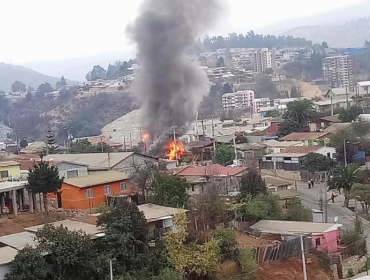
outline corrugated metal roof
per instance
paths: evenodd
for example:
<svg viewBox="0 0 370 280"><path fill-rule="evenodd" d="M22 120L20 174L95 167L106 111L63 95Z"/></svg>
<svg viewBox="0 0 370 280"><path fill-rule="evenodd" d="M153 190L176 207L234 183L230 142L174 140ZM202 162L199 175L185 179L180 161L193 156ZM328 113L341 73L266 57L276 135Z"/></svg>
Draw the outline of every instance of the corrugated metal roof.
<svg viewBox="0 0 370 280"><path fill-rule="evenodd" d="M177 173L177 175L182 176L234 176L248 169L245 167L225 167L221 165L217 164L211 164L213 165L204 166L200 166L190 165L187 167L181 170Z"/></svg>
<svg viewBox="0 0 370 280"><path fill-rule="evenodd" d="M2 236L0 238L0 242L15 249L20 250L27 246L28 245L32 247L36 247L35 235L33 233L29 232L25 231L27 232L24 232L13 234Z"/></svg>
<svg viewBox="0 0 370 280"><path fill-rule="evenodd" d="M282 150L280 151L283 153L297 153L306 154L314 152L323 147L321 146L292 146L294 147L289 147Z"/></svg>
<svg viewBox="0 0 370 280"><path fill-rule="evenodd" d="M315 132L295 132L297 133L292 133L284 137L280 138L280 140L285 141L297 141L314 140L319 139L324 136L328 134L327 133Z"/></svg>
<svg viewBox="0 0 370 280"><path fill-rule="evenodd" d="M351 123L334 123L322 131L325 133L335 133L339 130L349 128L347 127L351 126Z"/></svg>
<svg viewBox="0 0 370 280"><path fill-rule="evenodd" d="M10 160L8 161L0 161L0 167L16 166L20 165L19 163L15 161Z"/></svg>
<svg viewBox="0 0 370 280"><path fill-rule="evenodd" d="M297 158L302 157L307 155L307 153L277 153L275 154L270 154L262 156L264 157L288 157Z"/></svg>
<svg viewBox="0 0 370 280"><path fill-rule="evenodd" d="M178 209L176 208L161 206L154 204L143 204L145 205L140 205L138 206L139 210L143 212L147 221L150 222L154 221L159 220L164 217L173 216L178 212ZM189 210L184 210L187 211Z"/></svg>
<svg viewBox="0 0 370 280"><path fill-rule="evenodd" d="M270 176L262 176L262 178L265 182L267 186L288 186L293 184L292 182L286 181L285 180Z"/></svg>
<svg viewBox="0 0 370 280"><path fill-rule="evenodd" d="M267 140L261 143L271 147L275 147L278 148L294 146L299 145L303 145L303 143L299 141L283 141L271 140Z"/></svg>
<svg viewBox="0 0 370 280"><path fill-rule="evenodd" d="M50 224L55 226L56 227L62 226L67 228L68 230L73 231L82 231L89 235L93 235L93 236L99 233L102 233L103 231L101 228L91 224L76 221L68 220L62 220L64 221L53 222L55 223L50 223ZM39 225L27 228L24 230L34 233L40 229L46 224L41 224L43 225Z"/></svg>
<svg viewBox="0 0 370 280"><path fill-rule="evenodd" d="M15 249L7 246L5 247L1 247L0 250L0 265L3 265L11 263L14 259L18 251Z"/></svg>
<svg viewBox="0 0 370 280"><path fill-rule="evenodd" d="M320 234L334 230L342 226L341 224L325 223L302 222L292 221L286 221L266 220L262 220L250 227L253 229L261 231L263 233L279 234L288 235L313 234Z"/></svg>
<svg viewBox="0 0 370 280"><path fill-rule="evenodd" d="M64 181L66 184L81 188L89 187L118 181L130 179L128 174L116 171L106 171L108 172L103 172L89 175L85 176L66 179Z"/></svg>

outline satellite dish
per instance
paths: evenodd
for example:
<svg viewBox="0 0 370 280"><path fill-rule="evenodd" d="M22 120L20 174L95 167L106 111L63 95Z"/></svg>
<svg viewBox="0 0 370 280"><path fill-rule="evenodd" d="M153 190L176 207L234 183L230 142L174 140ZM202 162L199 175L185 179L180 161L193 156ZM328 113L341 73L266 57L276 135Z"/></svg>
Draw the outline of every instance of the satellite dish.
<svg viewBox="0 0 370 280"><path fill-rule="evenodd" d="M334 221L337 222L338 222L339 219L338 216L335 216Z"/></svg>

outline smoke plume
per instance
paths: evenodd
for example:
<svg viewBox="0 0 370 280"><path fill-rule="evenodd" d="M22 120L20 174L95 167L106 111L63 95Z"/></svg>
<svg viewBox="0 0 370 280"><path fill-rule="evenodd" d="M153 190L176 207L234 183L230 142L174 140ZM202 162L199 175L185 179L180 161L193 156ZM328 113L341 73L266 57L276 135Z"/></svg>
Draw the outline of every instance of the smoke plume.
<svg viewBox="0 0 370 280"><path fill-rule="evenodd" d="M214 23L215 19L219 16L221 8L217 0L145 0L133 25L128 27L128 32L136 43L138 50L139 69L134 82L133 93L140 103L142 111L142 126L154 141L151 149L169 139L169 135L175 130L177 135L183 135L188 131L190 124L196 120L198 106L203 96L209 92L209 82L205 73L196 63L191 61L186 55L187 50L192 46L198 36Z"/></svg>

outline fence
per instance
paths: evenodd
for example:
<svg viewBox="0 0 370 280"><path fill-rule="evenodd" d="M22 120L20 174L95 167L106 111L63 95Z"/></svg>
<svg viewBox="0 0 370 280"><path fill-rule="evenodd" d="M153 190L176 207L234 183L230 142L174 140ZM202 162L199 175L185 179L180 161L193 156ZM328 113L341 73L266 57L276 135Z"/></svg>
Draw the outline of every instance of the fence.
<svg viewBox="0 0 370 280"><path fill-rule="evenodd" d="M279 244L273 244L269 245L261 246L254 248L255 252L255 257L258 264L261 264L265 262L277 260L284 260L291 257L295 257L301 255L301 251L300 238L295 238L295 239L284 241ZM309 252L312 247L311 238L304 238L304 248L305 252Z"/></svg>

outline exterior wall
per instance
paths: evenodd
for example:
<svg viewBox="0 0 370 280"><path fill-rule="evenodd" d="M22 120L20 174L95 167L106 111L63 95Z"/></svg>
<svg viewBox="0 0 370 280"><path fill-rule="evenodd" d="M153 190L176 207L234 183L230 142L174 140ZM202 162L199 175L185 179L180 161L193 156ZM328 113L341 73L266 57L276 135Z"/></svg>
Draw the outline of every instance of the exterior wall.
<svg viewBox="0 0 370 280"><path fill-rule="evenodd" d="M134 165L135 166L140 166L144 165L148 162L156 163L157 161L154 159L147 157L133 154L121 162L115 165L112 169L117 171L122 172L131 173L135 171Z"/></svg>
<svg viewBox="0 0 370 280"><path fill-rule="evenodd" d="M240 91L232 93L227 93L222 96L222 104L224 109L232 109L249 108L253 107L253 101L255 97L255 95L254 91L250 90L246 90L244 91Z"/></svg>
<svg viewBox="0 0 370 280"><path fill-rule="evenodd" d="M334 253L338 251L338 246L337 241L339 237L339 229L338 229L319 235L312 235L312 245L316 250L330 253ZM316 246L316 240L319 240L320 244L319 246Z"/></svg>
<svg viewBox="0 0 370 280"><path fill-rule="evenodd" d="M333 159L337 158L336 157L336 149L331 147L323 147L321 148L314 153L317 153L330 158Z"/></svg>
<svg viewBox="0 0 370 280"><path fill-rule="evenodd" d="M88 168L87 166L77 165L79 164L67 163L63 162L57 165L59 172L60 177L64 177L65 179L70 178L67 174L70 171L77 171L77 177L86 176L88 175Z"/></svg>
<svg viewBox="0 0 370 280"><path fill-rule="evenodd" d="M8 177L4 177L4 178L15 177L20 177L20 167L19 165L17 166L12 166L0 167L0 172L3 171L8 171ZM0 180L5 180L2 178L0 178Z"/></svg>
<svg viewBox="0 0 370 280"><path fill-rule="evenodd" d="M286 180L301 181L301 175L299 171L294 171L280 170L276 170L276 173L275 170L261 169L261 175L265 175L274 176L278 177Z"/></svg>
<svg viewBox="0 0 370 280"><path fill-rule="evenodd" d="M104 193L104 186L110 185L110 194L115 195L131 195L131 189L129 180L122 181L114 182L93 186L84 188L80 188L72 186L64 182L61 189L62 207L64 209L79 209L84 210L93 208L98 205L106 202L106 196ZM120 184L121 182L126 182L127 186L127 190L121 193ZM86 195L86 189L92 189L92 198L88 199ZM57 198L55 194L50 194L48 197Z"/></svg>
<svg viewBox="0 0 370 280"><path fill-rule="evenodd" d="M341 88L348 87L352 92L354 89L354 83L353 64L353 60L347 55L344 56L328 57L323 60L323 68L324 76L327 81L332 84L333 87L337 88Z"/></svg>
<svg viewBox="0 0 370 280"><path fill-rule="evenodd" d="M3 280L6 274L10 272L10 268L11 264L7 264L3 265L0 265L0 280Z"/></svg>

